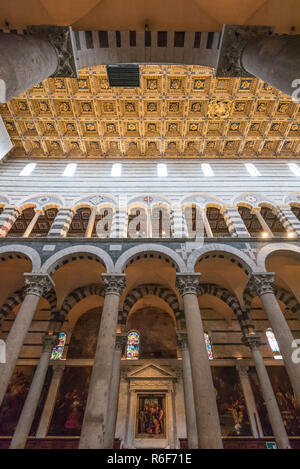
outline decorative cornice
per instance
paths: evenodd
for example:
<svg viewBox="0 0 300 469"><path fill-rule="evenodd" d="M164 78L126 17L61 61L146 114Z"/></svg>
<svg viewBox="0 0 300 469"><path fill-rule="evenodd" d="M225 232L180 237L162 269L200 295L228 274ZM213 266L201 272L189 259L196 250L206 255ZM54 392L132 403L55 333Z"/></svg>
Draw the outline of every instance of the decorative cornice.
<svg viewBox="0 0 300 469"><path fill-rule="evenodd" d="M125 274L102 274L102 276L104 287L105 294L112 294L121 295L122 291L125 289L126 285L126 279Z"/></svg>
<svg viewBox="0 0 300 469"><path fill-rule="evenodd" d="M28 294L35 295L40 297L44 295L50 291L54 286L54 282L48 274L26 273L24 274L25 280L25 293Z"/></svg>
<svg viewBox="0 0 300 469"><path fill-rule="evenodd" d="M251 291L256 293L260 296L266 293L274 293L273 287L275 275L275 273L269 272L265 272L261 273L254 273L252 274L248 283L248 287Z"/></svg>
<svg viewBox="0 0 300 469"><path fill-rule="evenodd" d="M178 290L181 296L183 296L187 294L193 294L197 295L198 288L200 276L202 274L198 273L177 273L176 276L176 287Z"/></svg>

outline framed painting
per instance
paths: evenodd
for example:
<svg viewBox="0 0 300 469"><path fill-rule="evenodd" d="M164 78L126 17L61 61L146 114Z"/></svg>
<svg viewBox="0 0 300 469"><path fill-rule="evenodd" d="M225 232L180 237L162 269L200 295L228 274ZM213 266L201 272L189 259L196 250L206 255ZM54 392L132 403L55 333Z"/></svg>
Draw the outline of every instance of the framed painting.
<svg viewBox="0 0 300 469"><path fill-rule="evenodd" d="M166 438L166 396L163 394L138 394L137 399L136 428L136 438Z"/></svg>

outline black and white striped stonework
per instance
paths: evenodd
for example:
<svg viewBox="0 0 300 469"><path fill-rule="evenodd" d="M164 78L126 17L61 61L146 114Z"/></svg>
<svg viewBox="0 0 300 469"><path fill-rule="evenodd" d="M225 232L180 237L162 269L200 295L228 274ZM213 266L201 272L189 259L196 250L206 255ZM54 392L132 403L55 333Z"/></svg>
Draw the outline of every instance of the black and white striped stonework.
<svg viewBox="0 0 300 469"><path fill-rule="evenodd" d="M233 237L250 237L250 235L241 217L237 208L235 207L228 207L223 210L223 212L224 220L226 224L230 234Z"/></svg>
<svg viewBox="0 0 300 469"><path fill-rule="evenodd" d="M278 218L287 232L293 232L299 236L300 236L300 221L294 214L290 208L282 207L281 208L277 210L276 214Z"/></svg>
<svg viewBox="0 0 300 469"><path fill-rule="evenodd" d="M20 212L17 208L6 206L0 216L0 237L4 237L7 236L7 235L20 214Z"/></svg>
<svg viewBox="0 0 300 469"><path fill-rule="evenodd" d="M70 227L72 220L74 216L74 210L67 208L61 208L58 213L51 227L47 236L50 237L66 237Z"/></svg>
<svg viewBox="0 0 300 469"><path fill-rule="evenodd" d="M182 211L181 207L180 207L173 209L171 212L170 220L171 224L172 234L174 238L183 238L187 237L188 233L186 222L183 211Z"/></svg>
<svg viewBox="0 0 300 469"><path fill-rule="evenodd" d="M76 289L71 293L68 296L64 301L61 310L62 315L68 316L67 315L72 308L76 304L83 299L89 296L99 296L103 297L104 295L104 290L102 285L96 284L91 284L84 287L80 287Z"/></svg>
<svg viewBox="0 0 300 469"><path fill-rule="evenodd" d="M126 238L127 236L127 230L128 214L126 209L125 208L121 208L116 210L113 215L111 228L111 232L110 237L113 238Z"/></svg>

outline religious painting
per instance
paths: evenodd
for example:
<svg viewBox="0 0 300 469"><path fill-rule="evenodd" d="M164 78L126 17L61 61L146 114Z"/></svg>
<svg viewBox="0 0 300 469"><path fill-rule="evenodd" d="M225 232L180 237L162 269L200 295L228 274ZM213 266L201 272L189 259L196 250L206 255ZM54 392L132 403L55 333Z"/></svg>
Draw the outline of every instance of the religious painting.
<svg viewBox="0 0 300 469"><path fill-rule="evenodd" d="M94 357L96 350L97 340L101 317L101 308L94 308L80 316L80 317L76 323L72 334L68 350L67 358L83 358L85 359Z"/></svg>
<svg viewBox="0 0 300 469"><path fill-rule="evenodd" d="M136 428L136 438L166 438L166 428L165 395L151 394L142 394L137 396L137 405Z"/></svg>
<svg viewBox="0 0 300 469"><path fill-rule="evenodd" d="M91 374L92 367L66 367L63 376L56 401L52 418L48 434L51 436L79 436L81 432L81 428L83 420Z"/></svg>
<svg viewBox="0 0 300 469"><path fill-rule="evenodd" d="M30 366L17 366L14 372L0 410L0 435L5 436L13 435L29 390L34 373L36 367Z"/></svg>
<svg viewBox="0 0 300 469"><path fill-rule="evenodd" d="M284 367L280 366L270 366L266 368L275 394L285 427L289 436L300 436L300 408L297 404L287 373ZM249 374L257 408L265 437L266 436L274 435L269 420L267 410L262 394L259 382L255 369L251 367L249 370Z"/></svg>
<svg viewBox="0 0 300 469"><path fill-rule="evenodd" d="M234 367L212 367L212 372L220 421L222 436L248 436L252 435L244 397L242 390L238 373Z"/></svg>

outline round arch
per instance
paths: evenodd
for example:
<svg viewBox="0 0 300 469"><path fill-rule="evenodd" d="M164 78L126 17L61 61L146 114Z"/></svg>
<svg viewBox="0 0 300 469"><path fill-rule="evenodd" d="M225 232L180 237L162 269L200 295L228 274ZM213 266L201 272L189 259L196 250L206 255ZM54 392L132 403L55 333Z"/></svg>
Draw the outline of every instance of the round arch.
<svg viewBox="0 0 300 469"><path fill-rule="evenodd" d="M114 268L113 262L111 258L107 252L100 248L92 246L78 245L79 246L70 247L59 251L48 259L42 266L41 270L43 273L47 273L52 274L65 259L69 257L73 259L77 255L91 255L95 257L103 264L106 269L107 273L113 272Z"/></svg>
<svg viewBox="0 0 300 469"><path fill-rule="evenodd" d="M64 200L60 195L53 193L40 193L31 195L23 199L19 202L19 206L22 211L30 206L35 206L35 208L45 209L54 207L59 208L65 205Z"/></svg>
<svg viewBox="0 0 300 469"><path fill-rule="evenodd" d="M260 270L266 271L266 261L269 255L275 252L283 252L285 251L300 254L300 247L293 244L283 243L273 243L267 245L260 249L259 253L258 251L257 262L258 268L260 268Z"/></svg>
<svg viewBox="0 0 300 469"><path fill-rule="evenodd" d="M175 266L177 271L182 272L186 272L187 270L186 265L182 258L173 250L167 247L163 246L159 244L154 244L151 243L147 244L143 244L131 248L126 251L120 256L115 265L115 273L123 273L127 266L133 258L138 258L142 254L153 254L162 255L168 258Z"/></svg>
<svg viewBox="0 0 300 469"><path fill-rule="evenodd" d="M31 261L32 267L32 272L37 272L40 270L41 266L41 259L39 253L34 249L28 246L24 245L16 245L12 244L10 245L6 245L1 247L0 250L0 260L2 256L3 255L9 255L13 254L15 257L22 256L27 258Z"/></svg>
<svg viewBox="0 0 300 469"><path fill-rule="evenodd" d="M196 265L203 256L215 255L219 253L220 254L224 255L224 257L231 260L244 270L247 275L251 272L254 272L258 270L256 264L245 254L240 250L236 248L223 244L212 244L214 245L204 246L194 251L190 255L187 262L187 268L188 272L194 272Z"/></svg>

